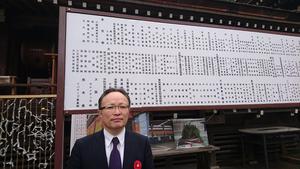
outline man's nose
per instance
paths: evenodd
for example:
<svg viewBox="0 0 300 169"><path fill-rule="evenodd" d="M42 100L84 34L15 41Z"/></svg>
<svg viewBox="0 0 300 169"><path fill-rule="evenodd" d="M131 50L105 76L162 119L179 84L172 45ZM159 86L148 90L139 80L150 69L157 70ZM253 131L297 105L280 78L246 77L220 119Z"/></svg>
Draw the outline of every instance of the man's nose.
<svg viewBox="0 0 300 169"><path fill-rule="evenodd" d="M119 115L117 114L121 114L121 110L120 110L119 106L116 106L114 110L114 114Z"/></svg>

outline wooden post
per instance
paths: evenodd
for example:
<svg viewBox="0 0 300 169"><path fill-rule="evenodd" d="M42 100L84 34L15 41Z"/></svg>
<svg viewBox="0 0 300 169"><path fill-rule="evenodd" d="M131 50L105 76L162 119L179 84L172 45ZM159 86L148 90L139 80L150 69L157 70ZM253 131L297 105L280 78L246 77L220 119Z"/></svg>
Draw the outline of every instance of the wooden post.
<svg viewBox="0 0 300 169"><path fill-rule="evenodd" d="M56 93L56 86L55 88L56 82L56 61L58 54L56 53L46 53L43 55L49 56L51 57L51 61L52 65L51 70L51 92L52 94Z"/></svg>
<svg viewBox="0 0 300 169"><path fill-rule="evenodd" d="M16 85L15 87L16 83L16 76L10 76L10 82L12 86L11 89L11 93L12 95L16 95Z"/></svg>

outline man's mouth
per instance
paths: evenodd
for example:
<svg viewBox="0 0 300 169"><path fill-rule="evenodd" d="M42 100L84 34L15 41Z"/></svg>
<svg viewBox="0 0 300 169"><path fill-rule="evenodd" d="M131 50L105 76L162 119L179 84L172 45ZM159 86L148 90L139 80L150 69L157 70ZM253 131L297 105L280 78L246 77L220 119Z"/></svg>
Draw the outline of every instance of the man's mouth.
<svg viewBox="0 0 300 169"><path fill-rule="evenodd" d="M122 121L122 118L115 118L117 119L112 119L112 121L117 122Z"/></svg>

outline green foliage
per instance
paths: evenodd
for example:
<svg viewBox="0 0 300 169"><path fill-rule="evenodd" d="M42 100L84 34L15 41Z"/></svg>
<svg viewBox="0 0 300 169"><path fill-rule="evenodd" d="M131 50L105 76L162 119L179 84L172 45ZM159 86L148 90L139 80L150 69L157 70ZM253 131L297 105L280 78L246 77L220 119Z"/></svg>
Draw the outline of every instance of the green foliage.
<svg viewBox="0 0 300 169"><path fill-rule="evenodd" d="M186 126L185 124L182 132L182 139L188 139L197 138L201 139L200 137L200 133L199 129L194 125L188 124Z"/></svg>

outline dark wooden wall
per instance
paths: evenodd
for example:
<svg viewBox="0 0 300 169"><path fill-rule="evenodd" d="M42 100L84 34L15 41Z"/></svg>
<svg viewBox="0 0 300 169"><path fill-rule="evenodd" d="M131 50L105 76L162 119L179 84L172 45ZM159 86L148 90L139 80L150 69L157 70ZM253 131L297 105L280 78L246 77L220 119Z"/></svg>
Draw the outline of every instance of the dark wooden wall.
<svg viewBox="0 0 300 169"><path fill-rule="evenodd" d="M5 17L3 22L0 23L0 66L0 75L10 75L17 76L17 82L20 83L26 82L27 77L47 78L51 76L51 60L49 56L45 56L44 53L57 53L58 33L58 7L49 6L53 13L45 13L39 12L44 9L32 9L25 5L23 9L21 2L18 7L7 4L4 9L4 13Z"/></svg>
<svg viewBox="0 0 300 169"><path fill-rule="evenodd" d="M4 75L6 74L7 56L6 58L7 54L7 45L8 37L6 33L7 33L7 27L4 23L0 23L0 38L1 36L0 41L0 75Z"/></svg>

